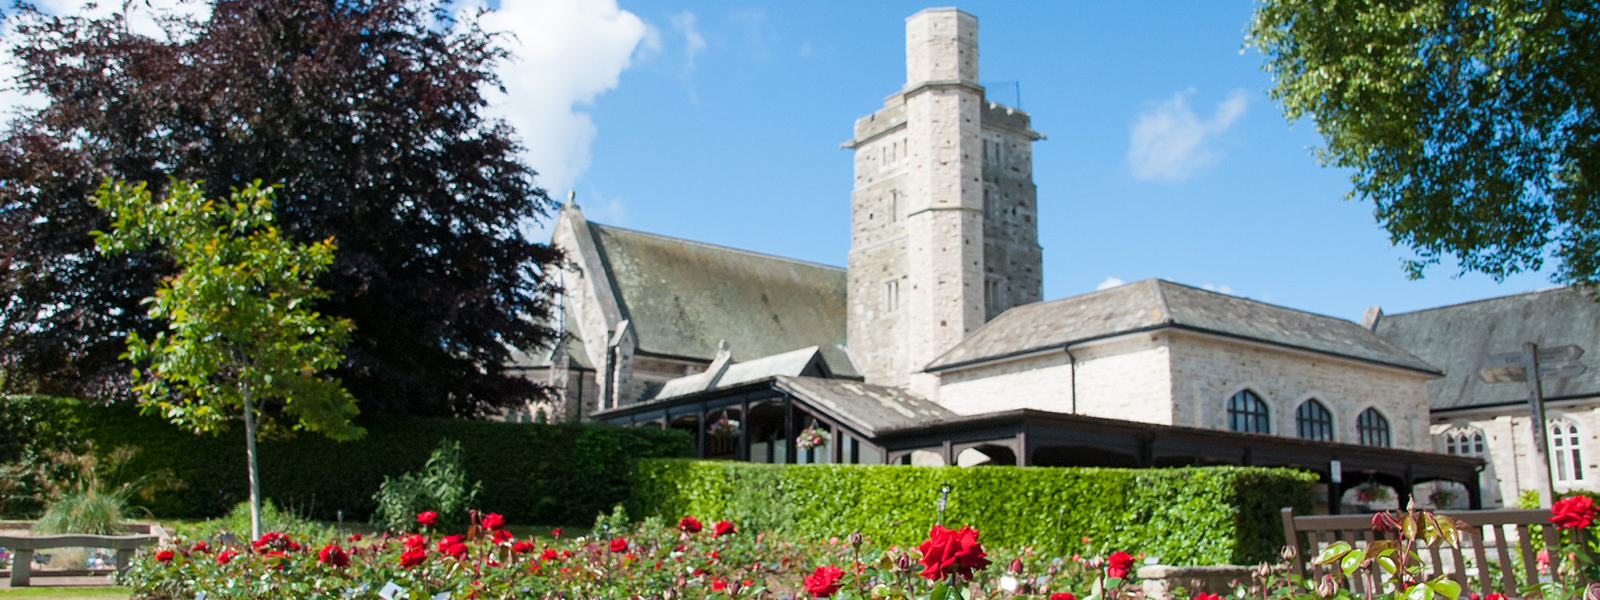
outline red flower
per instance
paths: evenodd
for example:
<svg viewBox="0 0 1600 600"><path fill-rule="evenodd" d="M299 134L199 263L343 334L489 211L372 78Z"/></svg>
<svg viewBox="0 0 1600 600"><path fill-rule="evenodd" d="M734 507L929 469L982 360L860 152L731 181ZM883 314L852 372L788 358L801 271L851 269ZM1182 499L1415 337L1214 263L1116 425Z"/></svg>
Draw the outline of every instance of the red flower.
<svg viewBox="0 0 1600 600"><path fill-rule="evenodd" d="M1222 600L1217 594L1200 593L1195 595L1192 600Z"/></svg>
<svg viewBox="0 0 1600 600"><path fill-rule="evenodd" d="M719 521L714 524L714 537L720 537L731 534L737 533L735 526L730 521L722 520L724 521Z"/></svg>
<svg viewBox="0 0 1600 600"><path fill-rule="evenodd" d="M1118 551L1107 557L1107 564L1106 573L1109 578L1118 579L1126 578L1128 572L1134 561L1133 557L1125 552Z"/></svg>
<svg viewBox="0 0 1600 600"><path fill-rule="evenodd" d="M288 550L293 551L300 551L303 547L295 541L285 539L285 543Z"/></svg>
<svg viewBox="0 0 1600 600"><path fill-rule="evenodd" d="M201 553L205 553L209 551L209 545L203 540L197 541L192 545L190 552Z"/></svg>
<svg viewBox="0 0 1600 600"><path fill-rule="evenodd" d="M557 538L561 537L562 531L560 528L555 528L551 530L552 537Z"/></svg>
<svg viewBox="0 0 1600 600"><path fill-rule="evenodd" d="M362 535L358 533L353 533L348 537L348 541L352 542L356 542L362 540Z"/></svg>
<svg viewBox="0 0 1600 600"><path fill-rule="evenodd" d="M623 538L617 538L610 541L609 550L614 553L618 553L627 551L629 544L627 540Z"/></svg>
<svg viewBox="0 0 1600 600"><path fill-rule="evenodd" d="M712 591L719 591L723 590L727 588L727 583L722 580L713 578L712 583Z"/></svg>
<svg viewBox="0 0 1600 600"><path fill-rule="evenodd" d="M1573 495L1556 502L1551 507L1552 515L1549 520L1560 528L1565 529L1584 529L1590 527L1596 519L1596 509L1590 497L1579 495Z"/></svg>
<svg viewBox="0 0 1600 600"><path fill-rule="evenodd" d="M216 563L220 565L228 564L238 553L233 550L224 550L217 555L215 559Z"/></svg>
<svg viewBox="0 0 1600 600"><path fill-rule="evenodd" d="M701 522L691 516L685 516L678 522L678 528L685 533L694 534L702 531L703 527Z"/></svg>
<svg viewBox="0 0 1600 600"><path fill-rule="evenodd" d="M1507 600L1503 594L1496 593L1492 593L1494 594L1489 594L1482 599L1484 600Z"/></svg>
<svg viewBox="0 0 1600 600"><path fill-rule="evenodd" d="M512 540L513 536L506 530L496 530L492 537L492 542L496 544L502 544Z"/></svg>
<svg viewBox="0 0 1600 600"><path fill-rule="evenodd" d="M159 562L166 563L170 562L175 557L175 553L171 550L162 550L155 555L155 559Z"/></svg>
<svg viewBox="0 0 1600 600"><path fill-rule="evenodd" d="M267 532L252 543L253 547L259 549L268 547L279 548L285 547L290 542L286 536L280 532Z"/></svg>
<svg viewBox="0 0 1600 600"><path fill-rule="evenodd" d="M483 517L480 521L482 527L492 530L500 530L504 525L504 518L501 514L492 513Z"/></svg>
<svg viewBox="0 0 1600 600"><path fill-rule="evenodd" d="M410 568L420 565L426 558L426 551L419 547L409 549L400 556L400 563L403 567Z"/></svg>
<svg viewBox="0 0 1600 600"><path fill-rule="evenodd" d="M977 540L978 532L964 525L960 530L952 530L936 525L930 530L929 539L917 547L923 554L921 562L925 567L921 574L925 578L932 580L939 580L952 573L961 575L964 579L971 579L973 570L986 568L990 563L986 558L986 554Z"/></svg>
<svg viewBox="0 0 1600 600"><path fill-rule="evenodd" d="M844 573L839 569L831 566L817 567L811 575L803 578L803 585L807 592L816 598L829 598L840 589L839 581Z"/></svg>
<svg viewBox="0 0 1600 600"><path fill-rule="evenodd" d="M1075 596L1068 592L1061 592L1049 595L1049 600L1077 600Z"/></svg>
<svg viewBox="0 0 1600 600"><path fill-rule="evenodd" d="M556 560L560 557L556 550L550 548L546 548L542 553L540 558L547 561L552 560Z"/></svg>
<svg viewBox="0 0 1600 600"><path fill-rule="evenodd" d="M435 511L426 511L416 515L416 522L421 525L427 527L431 527L437 525L438 515Z"/></svg>
<svg viewBox="0 0 1600 600"><path fill-rule="evenodd" d="M337 545L333 544L328 544L318 552L318 562L339 568L343 568L349 566L349 557L347 553Z"/></svg>
<svg viewBox="0 0 1600 600"><path fill-rule="evenodd" d="M512 551L519 554L525 554L534 551L535 545L529 541L520 541L512 544Z"/></svg>

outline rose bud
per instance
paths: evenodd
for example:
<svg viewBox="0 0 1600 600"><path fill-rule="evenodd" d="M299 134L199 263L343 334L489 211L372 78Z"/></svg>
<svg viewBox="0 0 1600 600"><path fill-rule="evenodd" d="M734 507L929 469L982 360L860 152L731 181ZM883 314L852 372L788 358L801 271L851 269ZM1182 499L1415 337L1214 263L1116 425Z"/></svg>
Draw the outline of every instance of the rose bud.
<svg viewBox="0 0 1600 600"><path fill-rule="evenodd" d="M663 591L661 596L662 600L677 600L679 593L675 587L669 587Z"/></svg>
<svg viewBox="0 0 1600 600"><path fill-rule="evenodd" d="M1263 578L1271 574L1272 570L1270 566L1265 563L1261 563L1255 571L1256 576Z"/></svg>
<svg viewBox="0 0 1600 600"><path fill-rule="evenodd" d="M1282 550L1281 555L1284 561L1294 561L1297 555L1297 551L1295 547L1291 545L1292 546L1285 546Z"/></svg>
<svg viewBox="0 0 1600 600"><path fill-rule="evenodd" d="M1047 575L1052 576L1052 577L1058 574L1060 569L1058 565L1052 564L1047 568Z"/></svg>
<svg viewBox="0 0 1600 600"><path fill-rule="evenodd" d="M847 539L848 543L853 547L859 547L864 542L864 536L858 531L849 535Z"/></svg>
<svg viewBox="0 0 1600 600"><path fill-rule="evenodd" d="M895 568L899 571L905 571L910 569L912 562L908 555L903 554L895 559Z"/></svg>
<svg viewBox="0 0 1600 600"><path fill-rule="evenodd" d="M1009 570L1011 573L1015 573L1019 574L1023 572L1023 563L1020 557L1017 557L1010 565Z"/></svg>
<svg viewBox="0 0 1600 600"><path fill-rule="evenodd" d="M1316 591L1319 597L1324 598L1331 598L1336 594L1338 588L1332 576L1333 575L1324 575L1323 579L1318 586Z"/></svg>

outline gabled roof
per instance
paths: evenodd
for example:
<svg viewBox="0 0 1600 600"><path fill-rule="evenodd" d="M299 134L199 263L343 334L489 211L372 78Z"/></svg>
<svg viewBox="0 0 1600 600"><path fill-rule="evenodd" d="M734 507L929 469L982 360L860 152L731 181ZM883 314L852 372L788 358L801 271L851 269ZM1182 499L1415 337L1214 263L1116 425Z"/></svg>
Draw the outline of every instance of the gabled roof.
<svg viewBox="0 0 1600 600"><path fill-rule="evenodd" d="M1156 279L1151 279L1086 294L1012 308L969 335L966 339L927 366L927 371L940 371L1135 332L1172 328L1202 332L1322 353L1432 374L1440 373L1435 367L1386 341L1356 323Z"/></svg>
<svg viewBox="0 0 1600 600"><path fill-rule="evenodd" d="M1533 342L1543 348L1573 344L1587 352L1578 361L1590 365L1582 374L1571 378L1542 380L1542 390L1547 400L1600 396L1600 359L1600 304L1573 288L1565 287L1398 314L1384 315L1377 321L1376 334L1445 370L1444 378L1428 382L1432 410L1460 409L1525 403L1528 395L1525 384L1486 384L1477 377L1487 355L1519 351L1525 342Z"/></svg>
<svg viewBox="0 0 1600 600"><path fill-rule="evenodd" d="M840 347L847 339L846 269L590 223L592 235L625 319L635 328L640 353L705 360L714 358L720 340L728 340L736 360L750 360L814 346L818 347L833 373L854 377L857 373Z"/></svg>
<svg viewBox="0 0 1600 600"><path fill-rule="evenodd" d="M617 422L629 416L687 406L692 407L705 402L734 397L761 389L773 389L792 396L821 413L870 438L875 438L886 433L917 428L959 419L959 415L904 388L869 384L858 381L812 376L771 375L758 379L672 397L659 397L646 401L597 412L592 416L598 420Z"/></svg>
<svg viewBox="0 0 1600 600"><path fill-rule="evenodd" d="M812 376L827 377L831 374L817 347L811 347L740 363L727 364L724 370L718 360L714 360L712 370L667 381L653 399L666 399L719 388L726 388L774 376Z"/></svg>

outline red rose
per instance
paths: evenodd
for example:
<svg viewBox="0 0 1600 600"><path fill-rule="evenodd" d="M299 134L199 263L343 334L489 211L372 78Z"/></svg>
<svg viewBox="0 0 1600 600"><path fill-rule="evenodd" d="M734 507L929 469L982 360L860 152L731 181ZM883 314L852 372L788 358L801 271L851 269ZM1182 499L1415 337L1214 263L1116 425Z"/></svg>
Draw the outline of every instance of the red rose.
<svg viewBox="0 0 1600 600"><path fill-rule="evenodd" d="M162 550L155 555L155 559L159 562L166 563L170 562L175 557L175 553L171 550Z"/></svg>
<svg viewBox="0 0 1600 600"><path fill-rule="evenodd" d="M1497 593L1486 595L1483 600L1506 600L1505 595Z"/></svg>
<svg viewBox="0 0 1600 600"><path fill-rule="evenodd" d="M1596 509L1590 497L1579 495L1573 495L1556 502L1551 507L1552 515L1549 520L1560 528L1565 529L1585 529L1592 525L1596 517Z"/></svg>
<svg viewBox="0 0 1600 600"><path fill-rule="evenodd" d="M436 525L438 518L437 512L431 511L426 511L416 515L416 522L421 525L427 527L431 527Z"/></svg>
<svg viewBox="0 0 1600 600"><path fill-rule="evenodd" d="M217 555L215 559L216 563L220 565L228 564L238 553L232 550L224 550Z"/></svg>
<svg viewBox="0 0 1600 600"><path fill-rule="evenodd" d="M701 532L703 527L701 522L691 516L684 516L678 524L678 528L683 532L693 534Z"/></svg>
<svg viewBox="0 0 1600 600"><path fill-rule="evenodd" d="M198 553L207 553L210 549L208 543L202 540L194 543L190 549L191 552Z"/></svg>
<svg viewBox="0 0 1600 600"><path fill-rule="evenodd" d="M985 569L990 563L977 539L978 532L964 525L960 530L952 530L936 525L930 530L929 539L917 547L923 554L921 561L925 568L920 575L931 580L939 580L952 573L957 574L970 581L974 569Z"/></svg>
<svg viewBox="0 0 1600 600"><path fill-rule="evenodd" d="M551 536L555 538L559 538L563 532L560 528L555 528L551 530Z"/></svg>
<svg viewBox="0 0 1600 600"><path fill-rule="evenodd" d="M629 544L627 540L623 538L617 538L610 541L609 550L614 553L625 552L628 548Z"/></svg>
<svg viewBox="0 0 1600 600"><path fill-rule="evenodd" d="M356 542L362 540L362 535L358 533L352 533L348 538L348 542Z"/></svg>
<svg viewBox="0 0 1600 600"><path fill-rule="evenodd" d="M803 578L803 587L815 598L829 598L840 589L839 581L844 573L839 569L831 566L817 567L811 575Z"/></svg>
<svg viewBox="0 0 1600 600"><path fill-rule="evenodd" d="M529 541L520 541L512 544L512 551L519 554L525 554L534 551L535 545Z"/></svg>
<svg viewBox="0 0 1600 600"><path fill-rule="evenodd" d="M293 551L300 551L302 548L302 546L296 542L290 540L286 540L286 545L288 550Z"/></svg>
<svg viewBox="0 0 1600 600"><path fill-rule="evenodd" d="M504 525L504 518L501 514L492 513L483 517L480 521L481 526L492 531L501 529Z"/></svg>
<svg viewBox="0 0 1600 600"><path fill-rule="evenodd" d="M446 549L451 546L464 543L465 537L466 536L457 534L444 537L436 544L436 550L441 553L448 553Z"/></svg>
<svg viewBox="0 0 1600 600"><path fill-rule="evenodd" d="M719 521L714 524L714 537L720 537L731 534L737 533L735 526L730 521L722 520L724 521Z"/></svg>
<svg viewBox="0 0 1600 600"><path fill-rule="evenodd" d="M1222 600L1217 594L1200 593L1195 595L1192 600Z"/></svg>
<svg viewBox="0 0 1600 600"><path fill-rule="evenodd" d="M1134 561L1133 557L1125 552L1118 551L1107 557L1107 567L1106 571L1109 578L1118 579L1126 578L1128 572Z"/></svg>
<svg viewBox="0 0 1600 600"><path fill-rule="evenodd" d="M712 591L719 591L727 589L727 583L719 579L712 579Z"/></svg>
<svg viewBox="0 0 1600 600"><path fill-rule="evenodd" d="M502 530L496 530L492 537L492 542L496 544L501 544L512 540L513 536L508 531Z"/></svg>
<svg viewBox="0 0 1600 600"><path fill-rule="evenodd" d="M419 547L409 549L400 556L400 563L403 567L410 568L420 565L426 558L426 551Z"/></svg>
<svg viewBox="0 0 1600 600"><path fill-rule="evenodd" d="M1049 600L1077 600L1075 596L1068 592L1061 592L1049 595Z"/></svg>
<svg viewBox="0 0 1600 600"><path fill-rule="evenodd" d="M339 568L343 568L349 565L349 555L337 545L333 544L328 544L318 552L318 562Z"/></svg>
<svg viewBox="0 0 1600 600"><path fill-rule="evenodd" d="M280 548L285 547L290 543L286 536L280 532L267 532L252 543L253 547L258 549L270 547L275 548Z"/></svg>
<svg viewBox="0 0 1600 600"><path fill-rule="evenodd" d="M547 561L552 560L557 560L560 556L556 550L550 548L546 548L542 553L540 558Z"/></svg>

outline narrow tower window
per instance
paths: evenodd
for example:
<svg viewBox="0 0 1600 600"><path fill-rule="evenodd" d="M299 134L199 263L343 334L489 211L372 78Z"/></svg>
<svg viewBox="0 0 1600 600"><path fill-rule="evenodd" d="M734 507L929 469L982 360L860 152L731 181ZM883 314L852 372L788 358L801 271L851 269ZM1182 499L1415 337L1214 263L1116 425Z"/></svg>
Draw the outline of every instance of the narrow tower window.
<svg viewBox="0 0 1600 600"><path fill-rule="evenodd" d="M889 280L884 283L884 312L894 312L898 307L898 280Z"/></svg>

